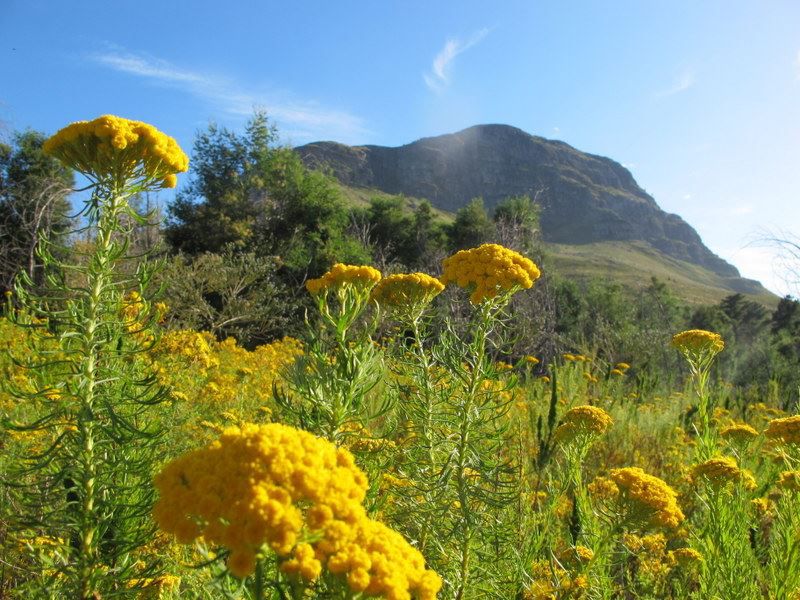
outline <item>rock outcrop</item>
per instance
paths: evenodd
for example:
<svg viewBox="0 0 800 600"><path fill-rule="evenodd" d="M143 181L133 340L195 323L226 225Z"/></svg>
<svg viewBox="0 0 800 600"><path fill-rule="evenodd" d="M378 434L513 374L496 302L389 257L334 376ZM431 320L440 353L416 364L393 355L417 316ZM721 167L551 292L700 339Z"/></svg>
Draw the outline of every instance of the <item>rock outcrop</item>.
<svg viewBox="0 0 800 600"><path fill-rule="evenodd" d="M385 192L428 199L434 206L453 212L475 197L481 196L489 209L506 197L526 194L537 200L542 207L541 228L544 241L568 244L580 244L603 241L642 240L669 256L698 265L726 278L739 278L737 269L710 251L695 230L680 217L661 210L653 198L638 185L628 170L613 160L579 151L565 143L531 135L517 128L505 125L478 125L457 133L422 139L400 147L364 146L353 147L333 142L315 142L296 149L306 164L313 168L328 168L344 184L357 187L375 188Z"/></svg>

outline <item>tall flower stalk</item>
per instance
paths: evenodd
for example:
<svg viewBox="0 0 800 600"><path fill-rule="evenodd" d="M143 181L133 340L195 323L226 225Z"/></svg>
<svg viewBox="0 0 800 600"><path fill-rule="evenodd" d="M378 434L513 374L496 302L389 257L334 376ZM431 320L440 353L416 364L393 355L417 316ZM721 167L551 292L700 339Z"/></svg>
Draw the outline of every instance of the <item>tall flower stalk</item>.
<svg viewBox="0 0 800 600"><path fill-rule="evenodd" d="M129 205L130 196L176 185L176 173L187 170L188 160L175 141L148 124L106 115L89 122L77 122L63 129L45 143L44 151L87 177L91 193L79 214L86 226L77 231L89 240L75 264L59 259L46 239L41 242L39 252L46 276L46 284L34 292L33 282L23 273L17 282L16 295L27 327L34 327L33 348L23 349L17 358L26 365L37 393L18 393L20 410L4 423L9 430L26 431L42 440L42 450L22 458L16 475L22 512L19 525L40 529L65 546L66 563L46 573L42 586L70 598L116 597L132 593L130 582L155 571L155 563L137 562L133 554L151 538L152 530L147 517L152 500L150 481L160 429L158 422L150 420L151 407L161 399L161 390L152 377L137 368L131 358L156 342L153 326L157 316L147 298L154 266L128 253L133 226L142 219ZM57 353L45 348L56 339Z"/></svg>
<svg viewBox="0 0 800 600"><path fill-rule="evenodd" d="M683 355L689 366L693 386L698 402L698 417L699 425L695 423L695 430L699 438L699 458L705 460L712 457L716 443L716 431L710 427L710 423L714 408L714 403L708 387L708 383L712 366L717 354L724 349L724 342L719 334L703 330L688 330L677 334L672 339L672 345Z"/></svg>

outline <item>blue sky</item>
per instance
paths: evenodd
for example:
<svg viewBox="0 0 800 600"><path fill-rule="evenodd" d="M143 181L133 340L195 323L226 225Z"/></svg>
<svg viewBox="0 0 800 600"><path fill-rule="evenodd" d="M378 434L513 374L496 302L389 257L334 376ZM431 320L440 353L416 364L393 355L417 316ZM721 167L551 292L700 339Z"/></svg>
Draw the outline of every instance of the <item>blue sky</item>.
<svg viewBox="0 0 800 600"><path fill-rule="evenodd" d="M644 1L374 2L167 1L79 1L1 0L0 13L0 127L6 132L27 127L52 132L72 121L110 113L151 122L190 148L195 133L210 121L240 129L255 106L266 108L279 126L283 142L297 144L318 140L396 145L482 123L506 123L621 162L666 211L678 213L696 228L711 249L778 293L789 291L773 265L774 250L756 243L768 232L800 232L800 1Z"/></svg>

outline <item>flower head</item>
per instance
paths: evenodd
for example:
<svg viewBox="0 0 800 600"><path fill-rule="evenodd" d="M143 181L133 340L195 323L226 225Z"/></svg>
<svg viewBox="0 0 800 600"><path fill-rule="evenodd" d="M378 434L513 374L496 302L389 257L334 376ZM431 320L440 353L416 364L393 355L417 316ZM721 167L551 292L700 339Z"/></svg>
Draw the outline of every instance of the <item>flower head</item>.
<svg viewBox="0 0 800 600"><path fill-rule="evenodd" d="M351 453L307 432L274 422L266 425L249 424L226 429L219 440L205 448L184 454L166 465L154 480L160 495L153 514L161 529L176 536L179 542L188 543L201 536L209 542L227 547L230 551L227 568L236 576L243 577L253 573L258 555L265 545L283 559L280 569L286 574L313 582L325 569L344 578L352 591L388 597L434 600L442 581L433 571L425 569L423 557L400 534L369 518L362 504L368 484L366 476L356 465Z"/></svg>
<svg viewBox="0 0 800 600"><path fill-rule="evenodd" d="M745 423L735 423L721 429L720 432L721 437L731 442L738 444L748 444L754 440L759 434L753 427Z"/></svg>
<svg viewBox="0 0 800 600"><path fill-rule="evenodd" d="M715 489L720 489L729 485L734 485L740 483L747 489L755 489L756 483L751 473L740 468L734 459L729 457L716 457L694 466L691 471L692 477L698 481L704 481L711 487Z"/></svg>
<svg viewBox="0 0 800 600"><path fill-rule="evenodd" d="M786 491L795 492L800 492L800 471L795 470L793 471L785 471L781 473L777 485L778 487Z"/></svg>
<svg viewBox="0 0 800 600"><path fill-rule="evenodd" d="M704 559L702 554L698 551L692 548L685 547L683 548L678 548L669 552L669 562L675 566L687 569L693 569L697 568L702 564Z"/></svg>
<svg viewBox="0 0 800 600"><path fill-rule="evenodd" d="M46 141L43 148L45 153L59 159L66 165L96 181L110 179L126 183L133 182L146 189L176 187L176 174L188 170L188 158L174 139L148 124L110 115L105 115L90 121L75 122L62 129Z"/></svg>
<svg viewBox="0 0 800 600"><path fill-rule="evenodd" d="M404 312L417 313L434 299L446 287L439 280L424 273L417 273L407 274L396 274L390 275L378 282L372 292L372 299L382 306Z"/></svg>
<svg viewBox="0 0 800 600"><path fill-rule="evenodd" d="M569 443L575 440L589 440L605 433L613 422L609 414L601 408L589 405L574 407L565 413L561 423L557 428L554 435L556 440L565 443Z"/></svg>
<svg viewBox="0 0 800 600"><path fill-rule="evenodd" d="M496 244L484 244L479 247L460 251L444 260L441 280L444 285L453 283L462 288L471 290L470 301L474 304L479 304L485 300L495 298L498 294L515 291L519 289L529 289L540 276L540 270L532 261L516 252Z"/></svg>
<svg viewBox="0 0 800 600"><path fill-rule="evenodd" d="M361 289L371 290L382 278L380 271L369 266L356 266L337 263L327 272L322 277L315 279L311 279L306 282L306 289L313 295L327 292L330 290L336 290L348 285Z"/></svg>
<svg viewBox="0 0 800 600"><path fill-rule="evenodd" d="M794 416L774 419L769 422L767 428L764 433L767 438L778 441L785 444L794 445L800 445L800 414Z"/></svg>
<svg viewBox="0 0 800 600"><path fill-rule="evenodd" d="M672 341L672 345L685 355L692 356L710 355L712 357L724 349L724 342L719 334L703 330L695 329L681 332L673 336Z"/></svg>
<svg viewBox="0 0 800 600"><path fill-rule="evenodd" d="M642 469L635 467L629 467L618 469L613 469L610 474L610 478L617 487L619 494L618 502L626 511L625 518L630 521L645 526L675 528L684 520L684 516L677 502L677 493L665 482L659 478L645 473Z"/></svg>

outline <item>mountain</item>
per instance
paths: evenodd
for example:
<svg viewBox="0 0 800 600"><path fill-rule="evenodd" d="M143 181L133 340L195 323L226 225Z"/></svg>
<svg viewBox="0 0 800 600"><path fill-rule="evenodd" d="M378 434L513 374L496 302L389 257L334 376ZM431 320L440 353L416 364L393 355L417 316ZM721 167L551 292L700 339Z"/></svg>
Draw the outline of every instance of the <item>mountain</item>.
<svg viewBox="0 0 800 600"><path fill-rule="evenodd" d="M488 209L509 196L527 194L542 206L541 227L543 239L571 257L562 264L580 262L579 255L593 255L592 246L617 247L619 242L630 243L639 250L661 257L665 260L700 267L700 273L713 274L714 286L730 293L738 292L769 297L769 293L758 282L742 278L736 268L711 252L703 243L697 232L680 217L663 211L652 197L638 185L629 171L612 159L582 152L563 142L534 136L509 125L477 125L456 133L421 139L401 147L349 146L333 142L315 142L295 149L310 168L327 168L345 186L427 199L437 208L453 213L474 197L482 197ZM586 246L582 251L574 246Z"/></svg>

